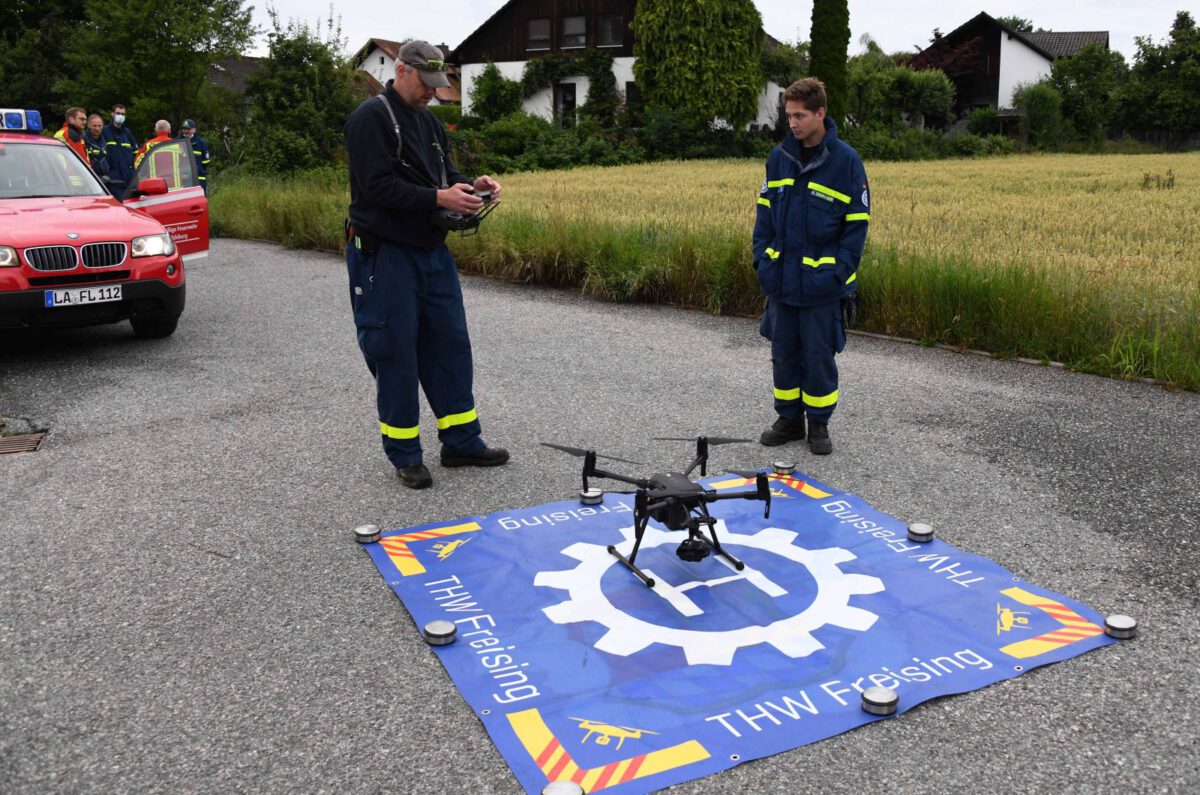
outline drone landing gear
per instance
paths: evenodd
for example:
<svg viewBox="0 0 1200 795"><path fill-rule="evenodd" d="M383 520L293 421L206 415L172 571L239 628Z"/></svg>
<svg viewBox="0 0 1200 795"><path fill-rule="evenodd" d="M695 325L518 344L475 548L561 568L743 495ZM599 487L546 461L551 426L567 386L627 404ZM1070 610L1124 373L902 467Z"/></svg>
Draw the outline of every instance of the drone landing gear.
<svg viewBox="0 0 1200 795"><path fill-rule="evenodd" d="M676 553L682 560L690 562L700 562L712 552L727 560L737 571L745 570L745 564L730 554L721 546L715 530L715 520L707 515L702 517L692 516L687 523L688 537L682 541ZM635 562L649 519L648 514L635 523L635 542L628 559L612 545L607 546L607 551L636 576L649 588L654 588L655 581L639 568ZM701 529L701 525L707 526L708 530L707 536Z"/></svg>

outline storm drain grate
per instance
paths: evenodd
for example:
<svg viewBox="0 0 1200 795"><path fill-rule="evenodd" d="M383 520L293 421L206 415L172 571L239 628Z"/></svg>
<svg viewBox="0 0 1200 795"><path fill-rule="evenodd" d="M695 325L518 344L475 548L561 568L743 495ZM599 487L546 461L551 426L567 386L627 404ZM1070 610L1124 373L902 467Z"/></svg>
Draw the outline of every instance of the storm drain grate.
<svg viewBox="0 0 1200 795"><path fill-rule="evenodd" d="M36 433L22 434L8 436L0 436L0 454L31 452L36 452L46 435L45 431Z"/></svg>

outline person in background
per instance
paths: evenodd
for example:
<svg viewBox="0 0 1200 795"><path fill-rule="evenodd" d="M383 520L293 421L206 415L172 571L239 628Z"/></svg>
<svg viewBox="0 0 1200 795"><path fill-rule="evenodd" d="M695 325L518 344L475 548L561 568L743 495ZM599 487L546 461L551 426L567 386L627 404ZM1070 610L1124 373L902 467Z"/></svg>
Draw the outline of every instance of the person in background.
<svg viewBox="0 0 1200 795"><path fill-rule="evenodd" d="M184 119L181 129L181 134L184 139L190 140L197 167L197 177L200 184L207 191L207 170L211 160L210 148L207 142L198 134L196 124L192 118Z"/></svg>
<svg viewBox="0 0 1200 795"><path fill-rule="evenodd" d="M165 120L158 120L155 125L156 136L148 140L138 149L134 159L133 165L135 170L147 152L159 144L172 140L171 130L171 126L169 122Z"/></svg>
<svg viewBox="0 0 1200 795"><path fill-rule="evenodd" d="M110 167L105 152L105 144L103 138L104 121L99 114L93 114L88 117L83 138L89 163L96 174L108 187L112 181L109 175Z"/></svg>
<svg viewBox="0 0 1200 795"><path fill-rule="evenodd" d="M135 153L139 147L136 139L126 125L126 107L119 103L113 106L111 122L104 127L102 136L109 169L109 187L114 196L123 198L129 183L133 178Z"/></svg>
<svg viewBox="0 0 1200 795"><path fill-rule="evenodd" d="M53 137L67 144L86 163L90 163L84 140L84 133L87 116L85 109L81 107L72 107L67 110L62 128Z"/></svg>

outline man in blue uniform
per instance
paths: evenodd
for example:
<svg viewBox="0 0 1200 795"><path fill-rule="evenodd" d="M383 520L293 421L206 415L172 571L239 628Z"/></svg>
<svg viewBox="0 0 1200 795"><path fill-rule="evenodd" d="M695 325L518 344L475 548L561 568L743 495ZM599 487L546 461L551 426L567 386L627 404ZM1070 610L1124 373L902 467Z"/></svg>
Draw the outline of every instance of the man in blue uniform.
<svg viewBox="0 0 1200 795"><path fill-rule="evenodd" d="M811 452L822 456L833 452L827 424L838 402L838 374L834 356L844 348L845 338L841 302L856 291L857 271L866 239L869 217L869 190L864 167L856 152L837 138L836 124L826 116L826 96L823 83L810 77L793 83L783 94L791 134L770 154L758 202L752 249L758 281L769 302L763 328L772 342L774 405L778 418L760 437L760 444L774 446L807 437Z"/></svg>
<svg viewBox="0 0 1200 795"><path fill-rule="evenodd" d="M485 446L472 394L472 355L456 264L445 244L446 230L434 224L432 214L441 209L467 215L479 211L484 201L474 193L488 191L496 198L501 186L489 176L470 181L461 175L449 155L448 139L442 125L426 107L437 89L448 85L440 50L423 41L411 41L399 50L394 80L389 80L383 93L362 103L349 117L345 129L351 194L346 254L352 307L360 348L376 381L378 415L384 451L404 486L418 489L430 486L433 478L423 462L419 433L419 387L423 388L437 422L442 467L497 466L509 461L507 450Z"/></svg>
<svg viewBox="0 0 1200 795"><path fill-rule="evenodd" d="M184 120L180 129L183 139L190 140L197 167L197 177L200 185L204 187L206 194L208 185L207 178L207 169L211 161L211 155L209 145L198 134L195 121L189 118Z"/></svg>
<svg viewBox="0 0 1200 795"><path fill-rule="evenodd" d="M133 134L126 126L125 105L117 104L112 107L113 114L111 122L103 128L102 138L105 148L105 154L109 167L109 174L111 182L107 184L114 196L121 198L125 196L127 187L134 175L134 159L139 146Z"/></svg>

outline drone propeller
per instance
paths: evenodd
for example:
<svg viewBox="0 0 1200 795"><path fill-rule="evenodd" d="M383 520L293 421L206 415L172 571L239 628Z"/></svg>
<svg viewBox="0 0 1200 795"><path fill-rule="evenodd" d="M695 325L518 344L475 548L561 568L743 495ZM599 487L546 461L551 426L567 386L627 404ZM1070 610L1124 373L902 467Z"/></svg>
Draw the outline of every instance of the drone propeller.
<svg viewBox="0 0 1200 795"><path fill-rule="evenodd" d="M725 470L724 471L728 474L736 475L750 479L754 479L761 473L757 471Z"/></svg>
<svg viewBox="0 0 1200 795"><path fill-rule="evenodd" d="M707 437L707 441L709 445L718 445L734 443L748 443L754 440L737 438L711 437ZM700 437L654 437L654 440L665 441L680 441L697 442Z"/></svg>
<svg viewBox="0 0 1200 795"><path fill-rule="evenodd" d="M562 451L578 457L586 457L589 451L583 449L550 443L542 442L540 444L544 446ZM637 465L644 465L644 463L596 453L596 457L615 461Z"/></svg>

